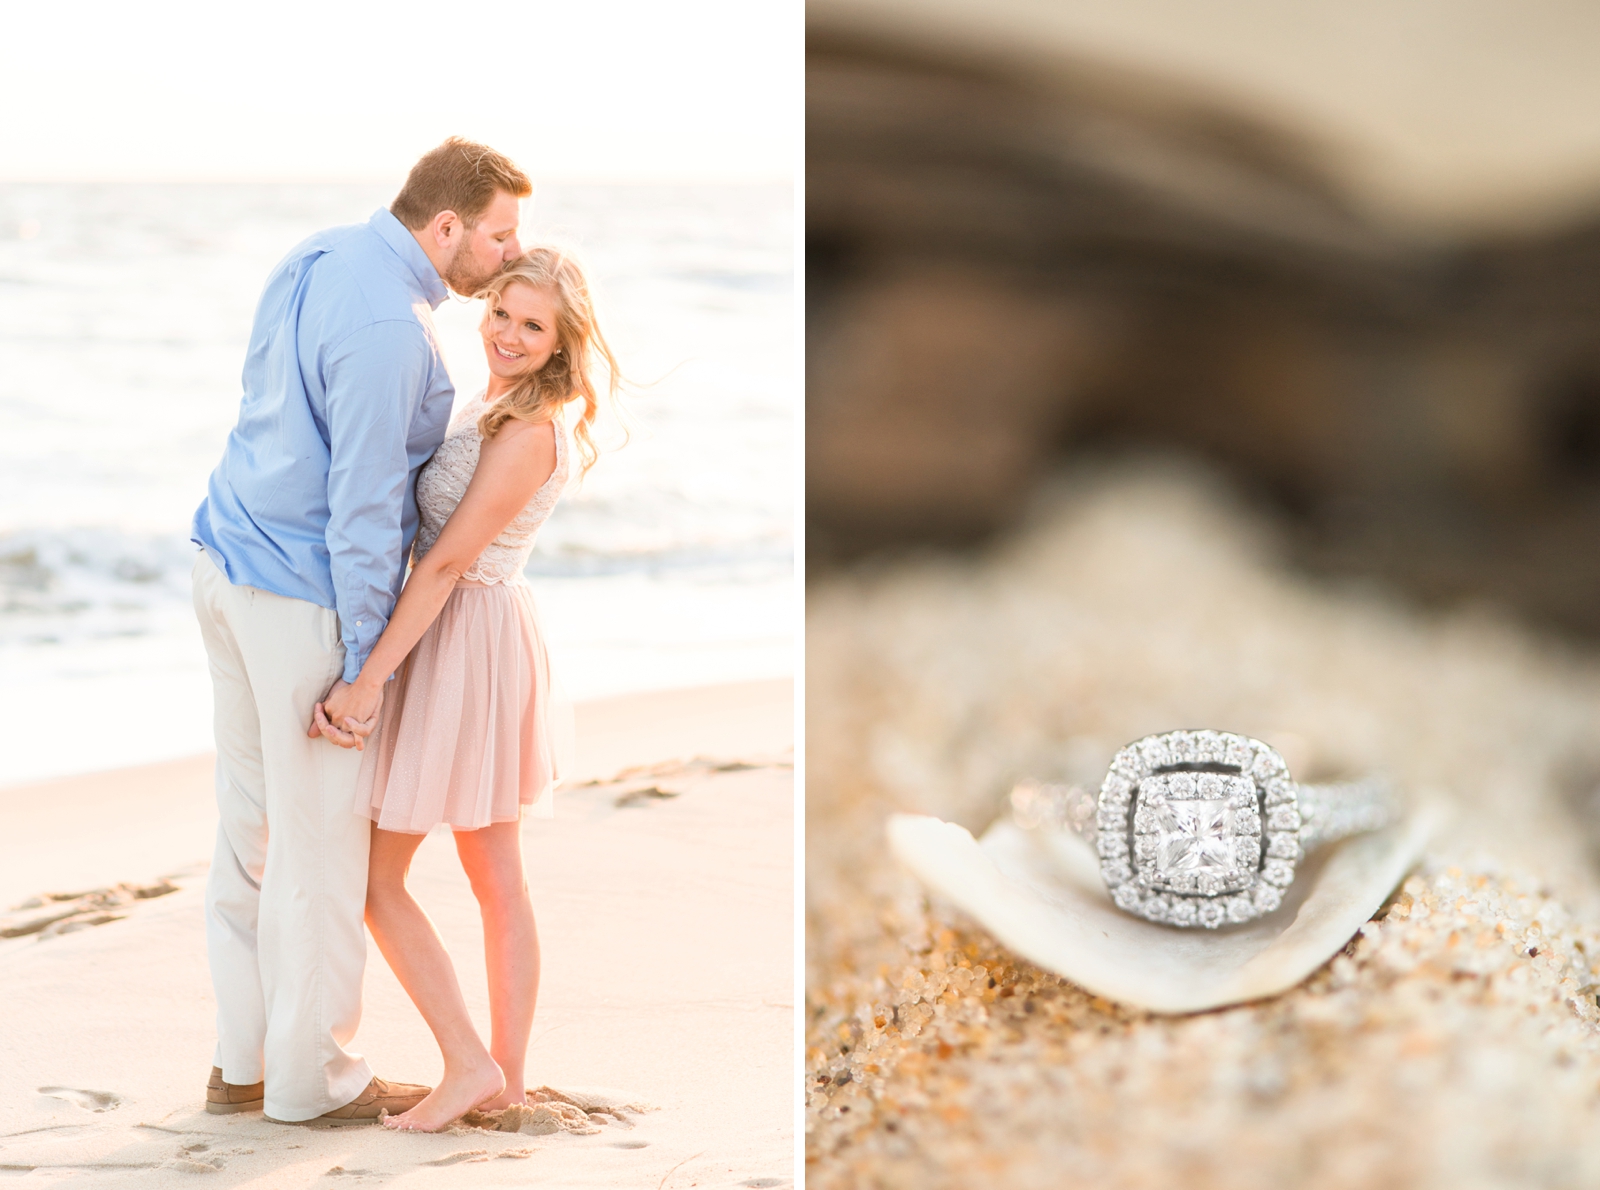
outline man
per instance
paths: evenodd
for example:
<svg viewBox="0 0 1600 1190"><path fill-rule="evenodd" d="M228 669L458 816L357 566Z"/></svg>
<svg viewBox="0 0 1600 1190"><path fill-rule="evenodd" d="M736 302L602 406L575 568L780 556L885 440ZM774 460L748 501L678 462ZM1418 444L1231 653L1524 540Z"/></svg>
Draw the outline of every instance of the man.
<svg viewBox="0 0 1600 1190"><path fill-rule="evenodd" d="M194 597L214 684L219 832L206 895L208 947L218 1010L218 1044L206 1101L209 1112L263 1109L275 1122L367 1122L411 1108L430 1088L385 1082L346 1047L359 1023L365 952L363 925L370 822L353 811L360 754L308 733L315 704L356 677L392 612L417 523L414 488L417 472L442 441L455 394L436 345L431 315L450 290L469 296L519 253L517 200L531 194L530 181L508 159L484 146L453 138L419 160L392 206L360 224L316 234L294 249L271 274L258 306L244 370L240 416L193 523L192 539L203 548L194 570Z"/></svg>

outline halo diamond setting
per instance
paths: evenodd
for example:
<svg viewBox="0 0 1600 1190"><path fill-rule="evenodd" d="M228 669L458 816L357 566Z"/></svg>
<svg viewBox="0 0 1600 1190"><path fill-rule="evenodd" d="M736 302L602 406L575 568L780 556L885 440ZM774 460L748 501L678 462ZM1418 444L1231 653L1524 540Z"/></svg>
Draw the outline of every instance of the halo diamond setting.
<svg viewBox="0 0 1600 1190"><path fill-rule="evenodd" d="M1021 781L1010 794L1014 818L1026 829L1052 825L1077 831L1095 847L1106 888L1117 907L1155 923L1190 928L1212 928L1249 922L1278 909L1304 855L1312 847L1356 833L1380 829L1395 820L1398 806L1382 779L1331 785L1295 784L1281 755L1269 745L1242 735L1210 730L1179 730L1143 737L1118 751L1097 796L1077 786Z"/></svg>
<svg viewBox="0 0 1600 1190"><path fill-rule="evenodd" d="M1170 925L1212 927L1248 921L1277 908L1302 855L1297 791L1281 756L1271 746L1243 736L1215 731L1172 731L1138 740L1118 751L1099 793L1093 833L1106 885L1116 905L1149 920Z"/></svg>

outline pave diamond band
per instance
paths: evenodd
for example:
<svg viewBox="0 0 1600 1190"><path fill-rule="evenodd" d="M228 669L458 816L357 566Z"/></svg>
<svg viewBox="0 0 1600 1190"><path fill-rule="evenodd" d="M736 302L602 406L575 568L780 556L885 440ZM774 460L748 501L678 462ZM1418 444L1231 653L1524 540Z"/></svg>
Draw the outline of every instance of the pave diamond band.
<svg viewBox="0 0 1600 1190"><path fill-rule="evenodd" d="M1308 849L1356 833L1380 829L1395 819L1397 807L1386 783L1373 779L1347 784L1298 785L1290 779L1284 759L1270 746L1245 736L1213 731L1174 731L1146 737L1119 750L1097 795L1077 786L1023 781L1011 791L1013 818L1026 829L1050 827L1077 831L1096 849L1106 887L1119 908L1164 925L1211 928L1250 921L1276 909Z"/></svg>

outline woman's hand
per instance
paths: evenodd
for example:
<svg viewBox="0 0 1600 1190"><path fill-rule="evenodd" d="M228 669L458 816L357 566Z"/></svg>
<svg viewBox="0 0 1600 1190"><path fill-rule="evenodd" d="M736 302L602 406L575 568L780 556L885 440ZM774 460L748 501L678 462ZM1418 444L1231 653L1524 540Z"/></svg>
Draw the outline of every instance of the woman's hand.
<svg viewBox="0 0 1600 1190"><path fill-rule="evenodd" d="M376 727L383 697L383 684L369 685L359 678L354 685L337 680L324 699L316 704L308 735L312 737L319 735L342 747L364 750L365 742Z"/></svg>

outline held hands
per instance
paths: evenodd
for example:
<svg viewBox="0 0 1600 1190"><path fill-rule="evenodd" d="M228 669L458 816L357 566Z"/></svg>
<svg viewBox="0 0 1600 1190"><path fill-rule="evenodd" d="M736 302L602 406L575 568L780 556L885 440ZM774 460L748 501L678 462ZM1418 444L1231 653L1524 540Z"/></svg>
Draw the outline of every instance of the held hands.
<svg viewBox="0 0 1600 1190"><path fill-rule="evenodd" d="M369 689L359 684L353 685L341 680L336 681L323 700L315 705L308 736L314 738L320 735L340 747L364 750L365 743L377 724L383 696L383 686Z"/></svg>

